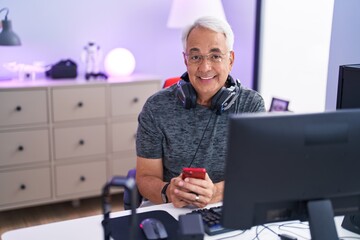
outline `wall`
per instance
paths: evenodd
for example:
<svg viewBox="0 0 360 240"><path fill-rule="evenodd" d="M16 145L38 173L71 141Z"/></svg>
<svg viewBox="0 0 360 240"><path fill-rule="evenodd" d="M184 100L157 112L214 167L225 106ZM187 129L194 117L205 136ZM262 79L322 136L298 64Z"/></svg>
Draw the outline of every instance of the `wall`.
<svg viewBox="0 0 360 240"><path fill-rule="evenodd" d="M35 61L43 61L49 65L62 59L71 58L78 63L79 73L84 73L84 65L80 60L80 56L83 46L89 41L94 41L102 47L104 54L116 47L125 47L133 53L137 62L135 73L143 73L154 74L164 78L180 75L185 71L182 55L182 48L180 40L181 29L167 29L166 24L172 0L134 0L130 1L108 0L104 1L98 0L87 1L83 0L55 0L51 1L41 0L1 0L0 8L6 7L10 8L9 18L13 24L13 29L20 37L23 45L19 47L0 47L0 77L9 76L10 72L2 67L3 63L14 61L29 64ZM232 75L241 79L244 85L251 86L252 72L253 35L254 9L255 0L223 0L225 13L234 31L236 39L235 45L236 59ZM4 19L4 12L0 17Z"/></svg>
<svg viewBox="0 0 360 240"><path fill-rule="evenodd" d="M296 112L310 112L323 111L325 107L326 86L330 40L331 34L331 26L333 10L333 0L262 0L261 28L260 37L259 72L259 90L264 98L268 110L272 99L274 97L290 101L289 110Z"/></svg>
<svg viewBox="0 0 360 240"><path fill-rule="evenodd" d="M336 108L337 89L338 81L338 73L340 65L349 64L360 63L360 17L359 13L360 7L360 0L335 0L334 14L333 19L331 41L329 62L328 69L328 78L326 90L326 110L332 110Z"/></svg>

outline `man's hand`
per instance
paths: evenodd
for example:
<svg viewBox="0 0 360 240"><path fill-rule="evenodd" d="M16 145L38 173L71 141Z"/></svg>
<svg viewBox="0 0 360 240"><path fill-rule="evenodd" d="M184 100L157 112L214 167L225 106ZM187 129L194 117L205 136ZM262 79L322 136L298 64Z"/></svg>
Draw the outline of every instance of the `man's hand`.
<svg viewBox="0 0 360 240"><path fill-rule="evenodd" d="M187 178L183 180L181 179L181 175L178 177L172 179L169 187L168 197L169 195L172 202L175 207L183 207L188 205L192 205L197 207L202 208L206 207L209 203L214 203L219 201L222 199L222 195L220 198L214 196L218 196L217 191L217 186L212 181L206 173L205 179Z"/></svg>

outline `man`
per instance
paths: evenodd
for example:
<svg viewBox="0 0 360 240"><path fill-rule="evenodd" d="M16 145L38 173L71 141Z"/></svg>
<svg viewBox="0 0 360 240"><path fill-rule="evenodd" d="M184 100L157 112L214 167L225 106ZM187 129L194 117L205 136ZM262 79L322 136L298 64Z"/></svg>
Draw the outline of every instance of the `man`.
<svg viewBox="0 0 360 240"><path fill-rule="evenodd" d="M136 144L137 156L136 180L140 193L154 204L170 202L176 207L191 205L202 208L208 204L221 201L223 196L228 118L229 114L245 112L260 112L265 111L263 98L256 92L242 87L239 81L235 81L230 75L234 60L234 54L233 50L234 36L229 24L212 17L204 17L199 19L191 26L184 31L182 38L184 51L183 56L187 71L180 82L155 94L148 99L139 116L139 124ZM207 172L205 179L187 178L182 181L181 174L183 167L192 167L205 168Z"/></svg>

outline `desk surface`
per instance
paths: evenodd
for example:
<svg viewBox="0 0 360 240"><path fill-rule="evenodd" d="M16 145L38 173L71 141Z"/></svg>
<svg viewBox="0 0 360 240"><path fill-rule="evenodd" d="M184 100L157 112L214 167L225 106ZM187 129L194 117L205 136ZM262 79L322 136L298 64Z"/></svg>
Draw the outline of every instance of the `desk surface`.
<svg viewBox="0 0 360 240"><path fill-rule="evenodd" d="M103 219L103 215L94 216L59 222L41 225L37 226L14 230L4 233L1 237L2 240L41 240L43 239L62 240L78 239L95 240L103 239L103 229L101 223ZM266 225L278 233L286 233L299 238L297 239L310 239L310 235L309 231L304 224L299 224L296 222L287 222L286 227L279 228L280 225L284 225L284 223L275 223ZM184 208L179 209L170 204L157 205L148 207L138 208L137 212L142 212L158 210L165 210L178 220L179 215L188 213L192 209ZM242 233L242 231L235 231L214 236L205 236L205 239L221 239L226 237L235 236L230 239L252 239L256 237L256 227L253 228ZM342 228L341 224L343 217L335 217L335 221L339 237L358 237L360 240L360 235L357 235ZM277 240L280 238L270 231L266 230L262 231L263 227L259 227L258 232L260 231L259 239ZM129 215L130 211L124 211L111 213L111 217L116 217ZM217 206L222 204L212 204L207 207ZM301 227L306 229L300 229L296 227Z"/></svg>

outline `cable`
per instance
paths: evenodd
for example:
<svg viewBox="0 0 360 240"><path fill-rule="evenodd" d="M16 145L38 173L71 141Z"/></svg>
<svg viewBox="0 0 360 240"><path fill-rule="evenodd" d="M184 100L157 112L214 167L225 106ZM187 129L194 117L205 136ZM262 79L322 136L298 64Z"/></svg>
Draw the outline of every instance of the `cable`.
<svg viewBox="0 0 360 240"><path fill-rule="evenodd" d="M218 240L222 240L231 238L239 236L245 233L247 231L245 230L244 230L239 233L237 233L233 235L221 238L217 239Z"/></svg>
<svg viewBox="0 0 360 240"><path fill-rule="evenodd" d="M293 228L298 229L307 230L309 229L309 225L300 221L300 222L287 223L278 225L278 229L282 231L284 231L290 233L299 237L307 240L311 240L311 238L308 238L304 236L284 228ZM304 225L304 227L294 226L290 226L296 224Z"/></svg>
<svg viewBox="0 0 360 240"><path fill-rule="evenodd" d="M360 239L360 237L346 236L342 237L340 237L339 240L352 239Z"/></svg>
<svg viewBox="0 0 360 240"><path fill-rule="evenodd" d="M206 126L204 130L201 138L198 145L194 155L189 165L188 164L188 168L190 168L193 162L194 161L200 146L202 142L207 129L212 118L213 114L214 113L211 113L208 121Z"/></svg>

